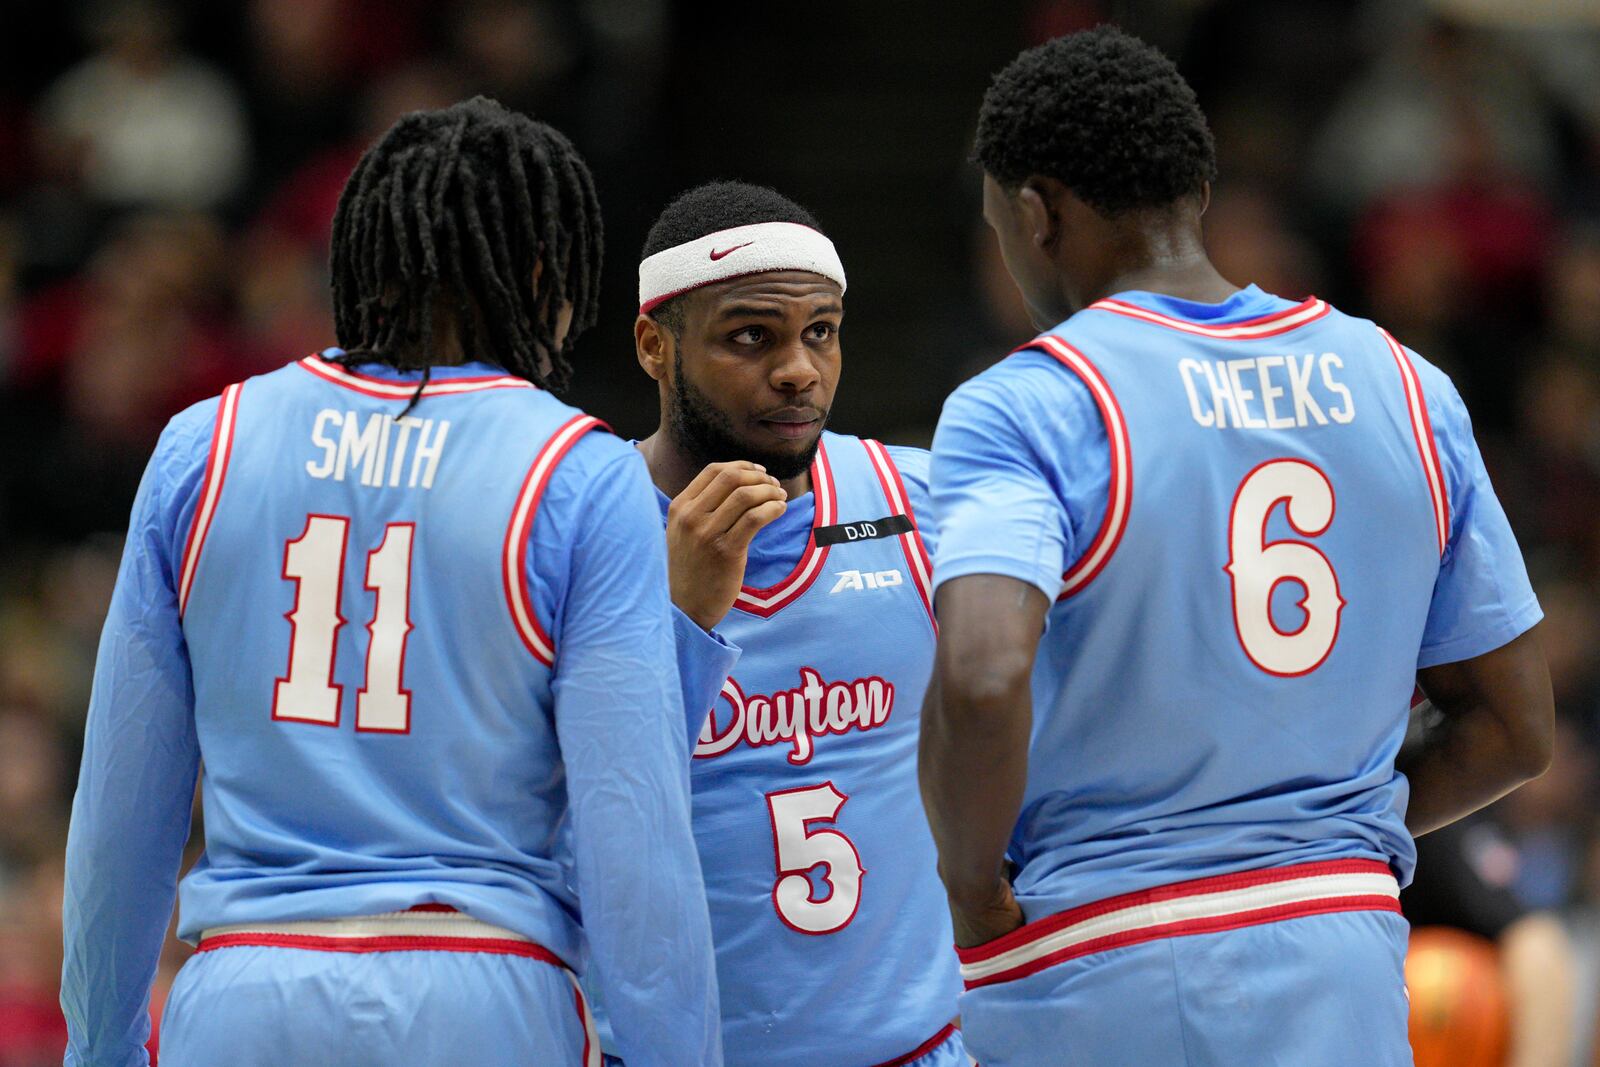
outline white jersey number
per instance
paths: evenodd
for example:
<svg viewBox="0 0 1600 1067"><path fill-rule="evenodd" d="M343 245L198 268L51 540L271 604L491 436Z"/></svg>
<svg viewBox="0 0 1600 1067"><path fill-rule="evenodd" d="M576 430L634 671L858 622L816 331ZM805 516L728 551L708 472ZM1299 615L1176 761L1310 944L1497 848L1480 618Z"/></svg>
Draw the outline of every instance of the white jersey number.
<svg viewBox="0 0 1600 1067"><path fill-rule="evenodd" d="M1277 677L1296 677L1313 671L1325 661L1337 638L1344 601L1333 565L1320 550L1303 540L1266 541L1266 525L1281 502L1291 527L1304 537L1315 538L1326 531L1334 518L1335 498L1331 483L1317 467L1297 459L1276 459L1257 466L1240 484L1230 513L1228 574L1231 580L1233 618L1240 643L1249 659L1260 669ZM1271 599L1279 583L1296 582L1304 593L1298 604L1305 617L1299 628L1290 631L1281 630L1271 616Z"/></svg>
<svg viewBox="0 0 1600 1067"><path fill-rule="evenodd" d="M286 617L291 625L289 661L285 676L276 681L272 718L338 726L343 687L332 681L338 633L347 621L339 610L350 519L341 516L309 515L303 534L285 544L283 576L296 584L296 603ZM356 697L356 727L357 731L408 733L411 693L403 687L404 646L412 627L409 617L410 566L415 529L414 523L390 523L379 546L367 554L365 586L375 594L374 616L367 626L369 637L365 680Z"/></svg>
<svg viewBox="0 0 1600 1067"><path fill-rule="evenodd" d="M859 905L863 871L858 854L851 840L838 830L810 830L810 823L834 820L847 799L830 781L815 786L769 793L766 797L773 830L778 875L771 895L780 919L793 930L816 936L836 932L851 923ZM823 878L830 890L822 900L813 899L813 884L807 872L821 865L826 868Z"/></svg>

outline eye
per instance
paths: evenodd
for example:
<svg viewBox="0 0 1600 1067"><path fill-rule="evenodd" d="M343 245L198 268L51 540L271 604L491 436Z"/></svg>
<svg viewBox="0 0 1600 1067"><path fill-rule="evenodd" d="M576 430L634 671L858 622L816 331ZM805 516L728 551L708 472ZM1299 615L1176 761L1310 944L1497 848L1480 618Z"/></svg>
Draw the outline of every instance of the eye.
<svg viewBox="0 0 1600 1067"><path fill-rule="evenodd" d="M808 327L807 334L808 338L815 341L824 341L836 334L836 327L830 322L817 322Z"/></svg>
<svg viewBox="0 0 1600 1067"><path fill-rule="evenodd" d="M730 339L736 344L753 346L759 344L766 339L765 328L758 326L750 326L744 328L732 335Z"/></svg>

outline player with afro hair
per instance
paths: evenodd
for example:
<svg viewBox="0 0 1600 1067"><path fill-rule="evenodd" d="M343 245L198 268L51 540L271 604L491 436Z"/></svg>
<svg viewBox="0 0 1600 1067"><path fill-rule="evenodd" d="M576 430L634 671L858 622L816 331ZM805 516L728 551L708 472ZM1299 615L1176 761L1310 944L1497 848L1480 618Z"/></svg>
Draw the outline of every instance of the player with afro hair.
<svg viewBox="0 0 1600 1067"><path fill-rule="evenodd" d="M1113 27L1105 26L1052 40L1022 53L993 80L980 112L973 157L985 172L985 215L998 234L1002 251L1039 327L1051 326L1102 295L1137 286L1112 282L1118 275L1155 262L1182 262L1189 270L1180 297L1221 299L1235 288L1220 278L1204 256L1199 225L1216 171L1214 141L1195 97L1170 59L1153 47Z"/></svg>

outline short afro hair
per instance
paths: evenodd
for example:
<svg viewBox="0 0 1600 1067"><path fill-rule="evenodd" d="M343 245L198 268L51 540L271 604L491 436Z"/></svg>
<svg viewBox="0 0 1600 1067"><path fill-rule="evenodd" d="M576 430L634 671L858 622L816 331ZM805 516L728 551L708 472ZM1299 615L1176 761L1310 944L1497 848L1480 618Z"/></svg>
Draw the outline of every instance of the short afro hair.
<svg viewBox="0 0 1600 1067"><path fill-rule="evenodd" d="M1025 51L996 76L983 101L972 158L997 182L1013 191L1032 174L1055 178L1101 214L1111 218L1135 209L1167 206L1200 190L1216 176L1215 143L1193 92L1170 59L1154 47L1112 26L1065 35Z"/></svg>
<svg viewBox="0 0 1600 1067"><path fill-rule="evenodd" d="M740 226L771 222L797 223L821 232L820 224L807 209L769 187L736 181L713 181L693 188L675 198L662 212L648 232L640 257L641 261L657 253L722 230ZM682 296L665 301L649 314L679 336L683 327Z"/></svg>

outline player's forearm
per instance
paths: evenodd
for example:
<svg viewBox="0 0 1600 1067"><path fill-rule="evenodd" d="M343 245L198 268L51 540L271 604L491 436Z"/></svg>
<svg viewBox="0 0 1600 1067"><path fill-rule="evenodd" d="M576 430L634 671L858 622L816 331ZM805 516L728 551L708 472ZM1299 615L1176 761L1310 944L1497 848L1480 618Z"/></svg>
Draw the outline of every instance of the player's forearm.
<svg viewBox="0 0 1600 1067"><path fill-rule="evenodd" d="M1552 756L1554 711L1548 671L1535 627L1498 649L1466 661L1430 667L1418 673L1420 686L1439 712L1438 721L1427 728L1420 741L1403 752L1396 765L1411 781L1406 823L1414 836L1426 833L1468 815L1544 772Z"/></svg>
<svg viewBox="0 0 1600 1067"><path fill-rule="evenodd" d="M939 854L939 872L955 909L980 910L992 904L1004 881L1005 852L1020 808L1026 781L1031 698L1027 672L963 669L959 664L941 663L924 706L919 754L919 776L925 808Z"/></svg>
<svg viewBox="0 0 1600 1067"><path fill-rule="evenodd" d="M63 908L64 951L61 998L75 1062L90 1064L141 1063L149 1032L148 995L173 909L182 850L186 840L196 772L186 753L164 750L159 743L144 751L122 741L114 755L92 727L67 844Z"/></svg>
<svg viewBox="0 0 1600 1067"><path fill-rule="evenodd" d="M672 797L669 790L649 788L649 780L660 776L623 764L612 784L578 784L574 815L580 895L599 988L624 1059L632 1067L696 1067L721 1064L714 955L697 852L689 829L687 796Z"/></svg>
<svg viewBox="0 0 1600 1067"><path fill-rule="evenodd" d="M1497 800L1542 772L1544 766L1522 751L1523 746L1492 719L1484 716L1468 716L1437 725L1398 767L1410 781L1410 797L1406 814L1406 827L1416 837L1452 823Z"/></svg>
<svg viewBox="0 0 1600 1067"><path fill-rule="evenodd" d="M689 747L693 749L709 712L716 702L723 686L737 662L741 651L737 646L730 645L714 632L703 629L676 606L672 610L675 648L689 739Z"/></svg>

